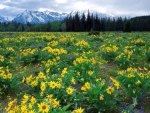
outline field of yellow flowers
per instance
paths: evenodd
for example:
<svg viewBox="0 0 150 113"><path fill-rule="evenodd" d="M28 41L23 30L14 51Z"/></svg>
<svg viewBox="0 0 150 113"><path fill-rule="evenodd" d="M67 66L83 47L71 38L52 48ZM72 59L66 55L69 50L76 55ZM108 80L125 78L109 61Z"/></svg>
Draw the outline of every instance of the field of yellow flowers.
<svg viewBox="0 0 150 113"><path fill-rule="evenodd" d="M113 113L143 113L150 112L149 106L150 104L150 33L116 33L114 32L102 33L98 36L92 35L89 36L88 33L31 33L15 33L10 32L6 33L0 33L0 113Z"/></svg>

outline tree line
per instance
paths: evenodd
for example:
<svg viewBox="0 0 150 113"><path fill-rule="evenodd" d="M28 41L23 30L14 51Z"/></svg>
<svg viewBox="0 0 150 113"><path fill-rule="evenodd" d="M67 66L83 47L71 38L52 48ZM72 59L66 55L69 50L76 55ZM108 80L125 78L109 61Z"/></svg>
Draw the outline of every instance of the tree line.
<svg viewBox="0 0 150 113"><path fill-rule="evenodd" d="M90 14L90 11L86 16L84 13L81 15L77 12L73 15L69 15L66 19L62 21L58 21L50 22L46 24L21 24L13 22L5 23L0 23L0 31L14 31L21 32L25 31L29 32L30 31L37 32L41 32L60 31L75 32L96 31L124 31L128 32L133 31L150 31L150 16L145 16L130 18L131 19L127 18L117 17L119 18L106 17L100 18L97 13L96 15Z"/></svg>
<svg viewBox="0 0 150 113"><path fill-rule="evenodd" d="M99 18L98 14L94 15L89 12L88 13L86 17L84 13L80 16L78 12L73 16L71 14L70 16L66 18L66 30L69 31L127 31L125 32L134 31L150 31L150 16L144 16L131 18L121 17L114 18L112 17L107 17Z"/></svg>
<svg viewBox="0 0 150 113"><path fill-rule="evenodd" d="M62 31L66 29L67 28L62 28L65 27L65 23L63 23L59 21L54 21L56 22L50 22L46 24L29 24L31 23L23 24L13 22L5 23L0 23L0 31L4 32L8 31L13 32L49 32L53 31L51 32L58 31Z"/></svg>
<svg viewBox="0 0 150 113"><path fill-rule="evenodd" d="M90 30L95 31L123 31L124 25L124 24L127 20L127 18L122 19L124 18L118 17L117 19L115 18L109 18L107 17L103 18L99 18L97 14L95 15L89 13L91 12L88 12L87 16L85 16L84 12L80 18L78 11L74 16L70 15L66 20L66 25L67 31L92 31Z"/></svg>

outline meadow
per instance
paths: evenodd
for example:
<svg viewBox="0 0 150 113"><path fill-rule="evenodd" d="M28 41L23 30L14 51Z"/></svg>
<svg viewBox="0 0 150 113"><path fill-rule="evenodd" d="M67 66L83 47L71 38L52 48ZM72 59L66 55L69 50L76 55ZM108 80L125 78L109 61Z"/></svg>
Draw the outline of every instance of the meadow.
<svg viewBox="0 0 150 113"><path fill-rule="evenodd" d="M150 32L144 32L126 33L118 32L101 32L100 35L89 35L85 32L80 33L76 32L67 33L51 32L40 32L36 33L32 32L17 33L13 32L1 32L0 35L0 113L113 113L146 113L150 112L149 106L150 104Z"/></svg>

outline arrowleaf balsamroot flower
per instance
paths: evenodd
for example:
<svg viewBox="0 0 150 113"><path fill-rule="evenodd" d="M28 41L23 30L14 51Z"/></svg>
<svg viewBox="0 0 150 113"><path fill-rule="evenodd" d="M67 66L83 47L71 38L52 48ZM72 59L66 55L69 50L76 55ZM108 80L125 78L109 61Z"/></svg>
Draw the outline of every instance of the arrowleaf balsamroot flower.
<svg viewBox="0 0 150 113"><path fill-rule="evenodd" d="M111 95L114 91L114 88L110 86L106 89L106 92Z"/></svg>
<svg viewBox="0 0 150 113"><path fill-rule="evenodd" d="M74 109L72 113L83 113L84 112L84 108L83 110L81 107L75 110Z"/></svg>
<svg viewBox="0 0 150 113"><path fill-rule="evenodd" d="M51 107L47 104L43 102L39 104L38 103L39 112L46 113L48 113L50 108Z"/></svg>
<svg viewBox="0 0 150 113"><path fill-rule="evenodd" d="M69 87L68 87L66 91L68 95L72 95L74 90L73 88Z"/></svg>

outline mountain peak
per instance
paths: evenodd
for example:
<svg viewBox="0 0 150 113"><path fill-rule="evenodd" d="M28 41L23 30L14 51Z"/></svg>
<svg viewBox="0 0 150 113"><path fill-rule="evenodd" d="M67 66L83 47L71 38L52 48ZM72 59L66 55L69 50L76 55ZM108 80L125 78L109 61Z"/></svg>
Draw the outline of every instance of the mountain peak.
<svg viewBox="0 0 150 113"><path fill-rule="evenodd" d="M32 11L26 10L20 14L13 19L14 22L25 24L29 23L32 24L44 24L49 22L58 20L59 21L63 20L66 16L67 18L67 15L65 15L65 16L57 12L43 11L45 12L36 11Z"/></svg>
<svg viewBox="0 0 150 113"><path fill-rule="evenodd" d="M24 12L28 12L30 11L26 9L25 11L24 9Z"/></svg>
<svg viewBox="0 0 150 113"><path fill-rule="evenodd" d="M25 9L27 10L25 10L20 14L27 14L31 12L32 11Z"/></svg>
<svg viewBox="0 0 150 113"><path fill-rule="evenodd" d="M0 23L8 22L9 21L8 18L0 16Z"/></svg>

